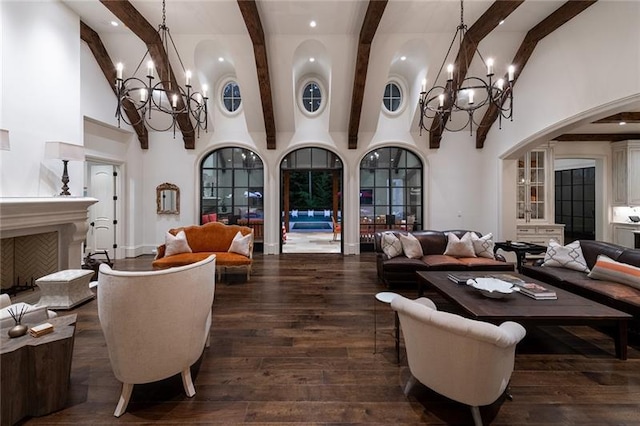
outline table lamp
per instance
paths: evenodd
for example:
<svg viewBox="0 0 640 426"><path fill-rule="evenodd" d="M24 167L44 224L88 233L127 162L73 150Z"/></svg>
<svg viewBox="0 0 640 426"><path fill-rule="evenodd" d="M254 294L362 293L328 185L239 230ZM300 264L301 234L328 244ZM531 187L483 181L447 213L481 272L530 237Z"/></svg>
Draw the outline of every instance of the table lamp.
<svg viewBox="0 0 640 426"><path fill-rule="evenodd" d="M53 141L47 141L45 145L45 158L52 159L59 159L63 160L62 191L59 195L66 196L71 195L68 188L69 179L67 165L69 161L84 161L84 147L82 146L63 142Z"/></svg>

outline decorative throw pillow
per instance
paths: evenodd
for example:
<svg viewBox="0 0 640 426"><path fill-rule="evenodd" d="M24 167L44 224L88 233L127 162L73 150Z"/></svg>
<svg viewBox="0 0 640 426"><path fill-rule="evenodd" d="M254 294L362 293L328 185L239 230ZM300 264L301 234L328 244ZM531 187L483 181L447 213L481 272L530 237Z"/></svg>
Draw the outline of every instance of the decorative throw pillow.
<svg viewBox="0 0 640 426"><path fill-rule="evenodd" d="M414 235L410 234L405 235L401 234L400 239L404 253L408 258L420 258L423 256L423 252L422 247L418 239Z"/></svg>
<svg viewBox="0 0 640 426"><path fill-rule="evenodd" d="M599 255L597 259L596 263L591 271L588 275L589 278L600 280L608 280L628 285L640 289L640 268L624 263L618 262L604 255Z"/></svg>
<svg viewBox="0 0 640 426"><path fill-rule="evenodd" d="M244 236L242 234L239 230L234 237L230 246L227 252L231 252L243 255L249 257L252 239L252 235L251 233Z"/></svg>
<svg viewBox="0 0 640 426"><path fill-rule="evenodd" d="M474 250L477 257L482 257L491 259L495 259L494 250L495 242L494 244L492 232L479 238L476 233L470 233Z"/></svg>
<svg viewBox="0 0 640 426"><path fill-rule="evenodd" d="M382 234L381 242L381 246L383 251L390 259L399 256L403 254L403 249L401 241L397 238L395 234L391 232L386 232Z"/></svg>
<svg viewBox="0 0 640 426"><path fill-rule="evenodd" d="M455 257L477 257L475 253L472 241L471 233L467 232L462 238L458 238L454 233L450 232L448 234L448 241L445 252L444 254Z"/></svg>
<svg viewBox="0 0 640 426"><path fill-rule="evenodd" d="M552 239L549 242L542 266L559 267L585 272L589 272L589 268L588 268L580 246L580 242L577 240L565 246L560 245L556 240Z"/></svg>
<svg viewBox="0 0 640 426"><path fill-rule="evenodd" d="M165 256L170 256L175 254L184 253L191 253L192 251L187 241L185 232L181 229L175 236L168 232L166 233L165 238Z"/></svg>

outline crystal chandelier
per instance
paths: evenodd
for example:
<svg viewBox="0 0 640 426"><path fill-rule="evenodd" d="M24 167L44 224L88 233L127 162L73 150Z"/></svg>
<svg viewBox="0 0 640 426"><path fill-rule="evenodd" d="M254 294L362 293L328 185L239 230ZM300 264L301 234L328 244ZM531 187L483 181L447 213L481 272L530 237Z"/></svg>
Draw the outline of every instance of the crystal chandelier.
<svg viewBox="0 0 640 426"><path fill-rule="evenodd" d="M123 63L118 63L116 67L116 81L117 103L116 116L119 128L121 120L130 125L135 126L142 122L150 128L156 131L167 131L172 129L175 137L177 122L177 117L181 114L187 114L193 126L191 132L197 131L198 138L201 129L206 132L208 127L207 95L208 85L202 85L202 93L192 91L192 72L185 69L181 59L166 23L166 13L165 0L162 1L162 24L157 28L166 56L167 69L158 68L158 82L155 82L154 70L155 66L152 60L147 61L147 70L145 78L135 77L146 58L151 55L148 49L131 77L123 79ZM168 47L170 41L184 73L185 79L185 87L173 83L176 79L171 70L168 60ZM139 120L131 123L124 112L126 102L131 102L139 114ZM169 117L152 122L152 111L163 113L164 117ZM186 129L181 129L184 134Z"/></svg>
<svg viewBox="0 0 640 426"><path fill-rule="evenodd" d="M461 131L468 127L472 136L474 124L478 128L479 124L474 117L474 112L485 105L493 105L499 113L500 125L503 117L512 120L513 114L513 86L515 67L510 65L507 72L507 81L501 77L494 82L494 62L491 57L485 61L473 40L467 40L473 45L479 56L486 68L486 79L474 76L468 77L458 75L461 71L454 68L453 64L449 63L447 67L447 80L445 86L434 85L427 92L426 85L426 78L422 83L419 101L421 112L419 124L421 134L423 129L428 132L434 131L441 135L444 130L454 132ZM435 79L437 83L457 38L459 38L459 53L463 66L469 67L471 58L467 58L466 51L463 47L463 41L467 35L467 27L463 21L464 10L463 1L461 0L460 11L460 24L457 28L446 55ZM431 129L425 125L425 119L437 120L438 125ZM461 120L456 117L462 116Z"/></svg>

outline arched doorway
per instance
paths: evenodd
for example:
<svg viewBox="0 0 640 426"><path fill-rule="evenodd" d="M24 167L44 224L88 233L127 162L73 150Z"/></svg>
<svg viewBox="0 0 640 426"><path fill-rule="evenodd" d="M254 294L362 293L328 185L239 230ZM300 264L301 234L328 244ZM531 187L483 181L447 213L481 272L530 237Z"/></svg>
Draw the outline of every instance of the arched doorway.
<svg viewBox="0 0 640 426"><path fill-rule="evenodd" d="M262 251L264 240L264 204L263 200L264 188L264 174L263 163L256 153L248 149L228 147L215 150L203 158L200 169L200 202L201 224L212 221L249 226L254 230L254 246L256 251Z"/></svg>
<svg viewBox="0 0 640 426"><path fill-rule="evenodd" d="M384 229L402 229L407 230L422 229L423 219L422 193L423 171L422 163L416 155L405 149L397 147L386 147L373 150L366 154L360 165L360 251L373 251L373 240L375 232Z"/></svg>
<svg viewBox="0 0 640 426"><path fill-rule="evenodd" d="M282 161L280 166L281 176L281 210L283 233L280 252L285 253L342 253L342 229L340 225L342 221L342 162L335 153L321 148L302 148L288 154Z"/></svg>

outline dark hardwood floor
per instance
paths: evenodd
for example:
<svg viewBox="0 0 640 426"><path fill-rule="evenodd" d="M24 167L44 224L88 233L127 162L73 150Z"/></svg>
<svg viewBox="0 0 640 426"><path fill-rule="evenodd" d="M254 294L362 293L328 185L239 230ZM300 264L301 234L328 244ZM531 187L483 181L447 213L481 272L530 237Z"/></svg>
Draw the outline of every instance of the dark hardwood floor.
<svg viewBox="0 0 640 426"><path fill-rule="evenodd" d="M113 375L97 315L96 300L91 301L73 310L78 316L69 401L65 409L44 417L27 419L24 424L73 425L121 424L326 425L376 425L472 424L470 408L440 396L418 384L407 398L401 391L409 376L403 347L400 366L396 364L394 343L392 335L393 316L387 305L376 305L379 333L377 337L378 353L374 354L374 293L386 290L377 280L374 254L367 253L359 256L292 254L273 256L256 255L251 281L246 283L217 283L213 312L212 343L192 370L197 394L192 398L185 397L179 376L157 383L136 386L127 411L121 418L112 417L120 392L120 384ZM545 424L619 425L640 424L640 346L634 338L629 349L629 360L622 361L615 358L613 339L600 331L585 327L542 327L528 331L527 337L519 344L511 384L513 402L503 398L490 406L480 408L484 423L496 425ZM115 261L115 269L150 269L151 257ZM37 299L37 291L18 294L15 299ZM450 307L434 294L428 293L444 311ZM416 297L416 289L393 289L410 297ZM176 282L176 297L180 296L180 285Z"/></svg>

